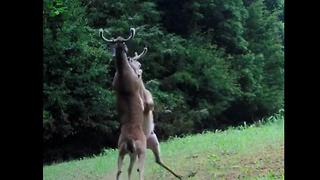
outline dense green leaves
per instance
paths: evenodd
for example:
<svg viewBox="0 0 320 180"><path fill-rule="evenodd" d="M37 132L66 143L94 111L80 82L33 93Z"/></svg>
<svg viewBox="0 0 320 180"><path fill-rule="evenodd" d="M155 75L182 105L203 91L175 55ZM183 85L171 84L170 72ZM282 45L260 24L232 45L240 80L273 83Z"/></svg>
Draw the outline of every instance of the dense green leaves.
<svg viewBox="0 0 320 180"><path fill-rule="evenodd" d="M119 124L115 107L115 97L110 85L115 71L110 48L98 37L98 28L104 28L107 37L126 36L130 27L136 27L136 37L128 43L129 55L142 51L144 46L148 47L148 54L142 59L143 76L146 86L153 94L156 105L154 114L156 125L156 133L162 139L172 136L203 131L256 120L262 117L273 113L283 106L284 63L283 46L283 0L189 0L185 1L167 0L147 1L111 0L107 1L99 0L71 0L67 1L57 0L44 0L43 18L44 90L43 125L44 131L43 138L45 146L44 155L46 161L75 157L98 151L104 146L116 146L119 129Z"/></svg>

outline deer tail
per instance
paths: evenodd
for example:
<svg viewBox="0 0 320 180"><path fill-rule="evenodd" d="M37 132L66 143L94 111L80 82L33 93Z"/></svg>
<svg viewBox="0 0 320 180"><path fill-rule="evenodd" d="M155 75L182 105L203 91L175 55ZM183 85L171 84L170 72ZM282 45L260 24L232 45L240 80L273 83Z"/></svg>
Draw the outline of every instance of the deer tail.
<svg viewBox="0 0 320 180"><path fill-rule="evenodd" d="M136 150L135 144L133 139L129 138L131 139L128 139L126 143L126 147L129 152L134 153Z"/></svg>

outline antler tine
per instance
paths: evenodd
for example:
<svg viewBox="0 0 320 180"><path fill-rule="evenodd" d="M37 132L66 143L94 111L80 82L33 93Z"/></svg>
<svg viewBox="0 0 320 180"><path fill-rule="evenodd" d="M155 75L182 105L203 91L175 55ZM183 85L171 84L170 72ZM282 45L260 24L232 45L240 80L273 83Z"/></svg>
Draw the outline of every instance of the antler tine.
<svg viewBox="0 0 320 180"><path fill-rule="evenodd" d="M135 56L131 59L136 60L137 60L141 58L147 53L148 49L146 46L143 51L139 56L137 53L138 52L135 52Z"/></svg>
<svg viewBox="0 0 320 180"><path fill-rule="evenodd" d="M133 38L134 38L136 30L134 29L136 28L130 28L130 36L126 39L123 40L123 42L125 42Z"/></svg>
<svg viewBox="0 0 320 180"><path fill-rule="evenodd" d="M104 32L103 29L99 29L99 34L101 38L105 41L109 43L113 43L116 41L113 39L110 40L104 37L103 32Z"/></svg>

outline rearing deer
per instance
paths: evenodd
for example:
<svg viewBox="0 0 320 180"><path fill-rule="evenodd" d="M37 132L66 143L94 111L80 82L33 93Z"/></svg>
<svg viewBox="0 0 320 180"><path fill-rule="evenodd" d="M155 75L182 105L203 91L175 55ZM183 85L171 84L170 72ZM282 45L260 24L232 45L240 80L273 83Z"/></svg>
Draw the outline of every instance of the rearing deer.
<svg viewBox="0 0 320 180"><path fill-rule="evenodd" d="M146 147L146 138L143 129L143 103L139 94L141 86L140 82L138 75L134 71L129 64L127 55L128 49L125 43L126 42L134 37L135 33L135 29L131 28L130 30L131 34L127 39L125 39L119 36L118 38L109 40L103 36L103 31L100 30L100 37L104 39L107 43L114 43L115 52L115 56L116 72L113 82L113 88L115 89L117 98L117 109L120 120L121 126L121 133L118 142L119 155L118 158L118 165L117 180L119 180L122 169L124 157L128 153L130 157L130 164L128 170L128 176L129 180L130 180L131 176L132 169L137 157L138 159L138 164L139 174L140 180L143 180L144 161L145 157Z"/></svg>
<svg viewBox="0 0 320 180"><path fill-rule="evenodd" d="M153 131L154 127L152 114L153 106L153 102L151 94L148 90L145 89L141 76L142 72L140 68L140 63L136 60L143 56L147 51L146 47L143 52L138 57L137 52L135 57L131 58L127 57L128 48L126 46L125 42L133 38L135 34L135 29L131 28L130 31L131 32L130 36L126 39L119 37L110 40L104 37L102 29L99 31L100 37L109 43L113 43L115 50L116 73L113 82L113 88L115 89L117 98L117 110L120 118L121 128L121 132L118 143L119 152L118 161L118 165L117 180L119 180L123 164L124 155L129 154L130 158L130 162L128 170L128 178L130 180L132 169L137 157L138 157L138 171L140 180L143 180L144 161L147 145L148 143L148 148L152 150L156 158L156 162L179 178L181 177L178 176L161 162L160 157L159 143L157 138Z"/></svg>
<svg viewBox="0 0 320 180"><path fill-rule="evenodd" d="M160 155L160 147L159 142L155 133L154 132L154 122L153 117L154 103L152 95L150 91L145 88L142 78L142 74L141 65L139 61L138 60L142 58L146 53L147 52L147 48L145 47L143 52L139 55L135 51L135 56L130 58L129 59L130 64L131 66L138 75L138 76L141 81L140 95L143 101L144 107L144 132L146 136L147 140L147 148L152 150L153 153L155 158L156 163L157 163L178 178L181 179L181 175L178 175L165 165L162 161Z"/></svg>

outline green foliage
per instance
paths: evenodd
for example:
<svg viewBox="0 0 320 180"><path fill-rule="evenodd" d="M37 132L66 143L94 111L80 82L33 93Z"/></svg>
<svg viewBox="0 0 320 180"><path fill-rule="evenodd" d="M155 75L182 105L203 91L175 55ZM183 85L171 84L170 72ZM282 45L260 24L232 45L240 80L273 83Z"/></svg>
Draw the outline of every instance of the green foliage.
<svg viewBox="0 0 320 180"><path fill-rule="evenodd" d="M64 13L66 10L66 6L65 8L64 4L62 0L45 0L44 3L45 14L46 12L48 16L49 14L49 17L54 17Z"/></svg>
<svg viewBox="0 0 320 180"><path fill-rule="evenodd" d="M153 94L156 105L154 115L156 126L156 132L160 139L198 132L208 129L226 128L230 125L242 124L242 121L253 122L260 118L271 114L283 107L284 92L283 15L283 0L189 0L185 1L169 0L146 1L112 0L108 1L96 0L67 1L55 0L45 0L43 15L43 79L44 106L43 111L43 138L45 145L44 155L46 160L66 159L75 154L79 156L98 151L105 147L116 147L119 125L115 108L115 95L111 88L112 79L115 71L110 49L98 36L98 28L104 28L107 37L126 36L130 27L136 27L136 37L127 44L129 48L129 55L141 52L144 46L148 47L148 54L142 59L143 78L147 88Z"/></svg>
<svg viewBox="0 0 320 180"><path fill-rule="evenodd" d="M94 131L103 135L113 134L120 124L115 119L115 99L113 94L110 89L111 79L105 75L111 70L109 65L111 57L109 53L105 53L105 49L96 35L97 31L90 28L87 24L84 9L78 1L74 0L65 2L67 12L59 14L60 18L57 22L52 19L57 17L45 16L44 31L44 86L43 90L44 94L44 142L50 149L53 140L69 138L88 130ZM57 23L60 27L54 27L49 24Z"/></svg>

